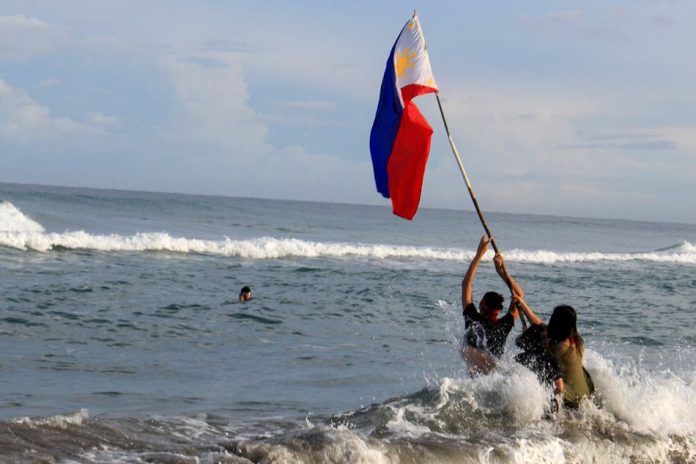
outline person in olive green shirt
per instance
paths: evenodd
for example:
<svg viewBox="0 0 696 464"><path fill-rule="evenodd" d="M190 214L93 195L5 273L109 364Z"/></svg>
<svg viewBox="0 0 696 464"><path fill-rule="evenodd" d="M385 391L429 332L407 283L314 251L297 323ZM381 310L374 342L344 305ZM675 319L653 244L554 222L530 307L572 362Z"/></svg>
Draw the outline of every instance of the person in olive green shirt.
<svg viewBox="0 0 696 464"><path fill-rule="evenodd" d="M583 399L591 397L594 392L594 386L589 374L582 365L584 350L584 342L577 329L577 316L575 311L570 305L556 306L548 323L548 334L550 349L558 362L562 373L562 381L560 385L556 384L556 390L562 392L564 405L571 408L577 408ZM520 302L520 307L532 325L542 324L542 321L521 298L514 296L515 301Z"/></svg>
<svg viewBox="0 0 696 464"><path fill-rule="evenodd" d="M568 305L562 305L555 308L549 321L548 332L551 351L557 359L563 374L565 388L563 398L566 406L577 408L583 399L591 397L594 392L594 387L591 377L583 366L584 342L577 329L577 317L575 309Z"/></svg>

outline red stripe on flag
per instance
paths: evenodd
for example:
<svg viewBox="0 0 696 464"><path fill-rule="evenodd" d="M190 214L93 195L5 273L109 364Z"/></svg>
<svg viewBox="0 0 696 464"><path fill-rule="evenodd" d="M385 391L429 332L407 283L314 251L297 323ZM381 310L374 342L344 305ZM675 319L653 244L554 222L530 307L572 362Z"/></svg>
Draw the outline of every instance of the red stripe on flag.
<svg viewBox="0 0 696 464"><path fill-rule="evenodd" d="M390 158L387 165L387 170L389 181L389 190L395 215L411 220L416 213L420 199L425 168L428 158L433 130L415 105L409 102L405 106Z"/></svg>
<svg viewBox="0 0 696 464"><path fill-rule="evenodd" d="M431 87L418 84L410 84L401 88L401 93L403 101L405 105L409 102L414 98L420 95L437 92L437 89Z"/></svg>

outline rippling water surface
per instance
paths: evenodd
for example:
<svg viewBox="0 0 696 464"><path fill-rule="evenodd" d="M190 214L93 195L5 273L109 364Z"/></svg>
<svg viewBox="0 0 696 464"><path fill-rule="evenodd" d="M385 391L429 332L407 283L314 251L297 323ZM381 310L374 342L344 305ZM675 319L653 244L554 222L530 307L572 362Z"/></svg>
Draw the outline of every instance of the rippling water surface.
<svg viewBox="0 0 696 464"><path fill-rule="evenodd" d="M499 214L487 217L512 273L525 288L528 302L546 319L556 304L569 303L578 309L580 328L588 347L586 363L605 402L602 408L590 405L552 420L544 419L545 392L527 371L511 361L515 348L510 344L499 372L473 380L466 375L456 349L462 330L459 285L482 231L474 213L423 209L412 223L391 216L387 208L376 207L10 185L0 184L0 457L19 462L259 462L693 462L696 458L696 372L693 361L696 332L692 325L696 287L696 225L687 225ZM491 287L504 291L488 259L477 275L476 295ZM241 286L252 285L255 299L242 305L235 299Z"/></svg>

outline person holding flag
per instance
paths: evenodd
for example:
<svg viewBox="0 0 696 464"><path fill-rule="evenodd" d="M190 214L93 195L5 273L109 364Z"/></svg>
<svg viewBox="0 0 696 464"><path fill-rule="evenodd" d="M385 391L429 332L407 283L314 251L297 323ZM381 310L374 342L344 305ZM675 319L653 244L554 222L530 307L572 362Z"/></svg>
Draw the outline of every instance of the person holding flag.
<svg viewBox="0 0 696 464"><path fill-rule="evenodd" d="M465 330L461 348L461 353L468 366L470 374L488 373L496 364L497 359L503 355L506 340L519 314L514 301L524 296L524 291L508 273L504 265L504 259L500 253L496 253L494 260L496 270L500 276L510 287L513 293L509 310L505 316L498 318L499 314L502 310L504 298L501 294L493 291L486 292L480 301L477 309L473 302L473 283L477 270L482 259L489 247L490 242L487 237L483 236L462 282L462 302Z"/></svg>
<svg viewBox="0 0 696 464"><path fill-rule="evenodd" d="M495 359L502 354L506 339L518 315L525 327L525 320L516 307L517 299L513 297L509 313L501 319L496 318L502 308L502 296L493 292L487 293L479 304L480 314L473 303L472 286L475 273L490 243L496 254L495 259L496 269L507 285L512 295L523 296L524 292L510 276L505 268L504 262L482 212L449 130L431 68L426 46L419 20L415 13L401 30L390 52L382 81L377 111L370 135L370 149L377 191L391 200L394 214L409 220L415 216L419 204L425 169L428 158L433 130L412 101L416 96L434 92L451 148L477 213L486 233L481 242L462 284L462 299L466 327L469 331L462 352L473 371L488 372L495 364Z"/></svg>

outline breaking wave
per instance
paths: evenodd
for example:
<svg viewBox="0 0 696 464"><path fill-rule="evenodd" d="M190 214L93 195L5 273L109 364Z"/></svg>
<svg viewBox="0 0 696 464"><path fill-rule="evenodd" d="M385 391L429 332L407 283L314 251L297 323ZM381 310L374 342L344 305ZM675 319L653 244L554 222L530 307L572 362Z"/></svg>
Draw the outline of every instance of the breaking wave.
<svg viewBox="0 0 696 464"><path fill-rule="evenodd" d="M128 251L132 252L153 251L209 254L252 259L272 259L301 257L308 258L331 257L358 257L380 259L406 259L468 261L473 257L473 250L449 248L330 242L318 242L292 238L261 237L252 239L233 239L209 240L172 236L165 232L138 233L128 236L116 234L101 235L78 231L68 231L61 233L49 233L38 223L27 217L11 203L1 202L0 207L0 245L16 249L44 252L55 250L90 250L108 252ZM685 264L696 264L696 246L686 241L660 250L632 253L580 252L559 252L543 250L526 250L514 249L506 252L506 261L513 262L543 264L615 261L646 261Z"/></svg>
<svg viewBox="0 0 696 464"><path fill-rule="evenodd" d="M44 229L40 224L27 217L11 203L3 201L4 202L0 202L0 232L7 233L43 233Z"/></svg>
<svg viewBox="0 0 696 464"><path fill-rule="evenodd" d="M85 412L41 419L22 419L1 423L0 442L12 440L13 446L3 452L5 457L17 458L15 462L33 462L33 458L42 457L48 462L63 458L62 462L112 462L187 463L191 462L250 463L442 463L465 462L480 463L557 462L676 463L691 463L696 457L696 386L692 379L614 364L590 349L587 360L604 404L602 408L587 400L577 411L563 410L549 417L546 411L550 392L541 387L532 372L506 358L500 370L490 375L473 378L444 378L415 393L332 416L300 419L264 419L254 424L232 424L214 414L202 414L194 417L90 419Z"/></svg>

